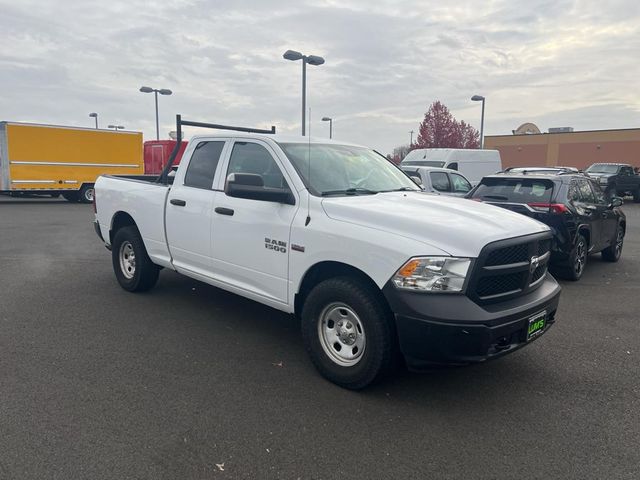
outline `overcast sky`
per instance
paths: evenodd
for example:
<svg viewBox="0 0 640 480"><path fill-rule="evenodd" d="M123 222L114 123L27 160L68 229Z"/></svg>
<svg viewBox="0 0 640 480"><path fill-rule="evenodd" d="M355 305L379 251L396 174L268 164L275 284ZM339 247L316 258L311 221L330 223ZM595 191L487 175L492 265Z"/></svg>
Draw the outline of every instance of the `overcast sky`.
<svg viewBox="0 0 640 480"><path fill-rule="evenodd" d="M138 92L140 85L173 89L174 95L160 98L160 138L174 128L175 113L194 120L263 127L275 124L280 132L299 133L301 112L301 64L281 58L287 48L325 57L325 65L307 68L307 82L312 136L328 136L328 124L319 121L324 116L334 117L334 137L371 146L385 153L409 140L409 130L416 130L430 102L442 100L458 119L480 127L480 105L468 99L477 93L487 97L485 134L507 134L524 122L533 121L544 131L553 126L572 126L577 129L627 128L640 127L640 4L637 0L537 1L470 1L302 0L274 2L264 0L166 1L0 1L0 119L92 127L88 112L98 112L101 127L113 122L145 133L145 139L155 138L153 95Z"/></svg>

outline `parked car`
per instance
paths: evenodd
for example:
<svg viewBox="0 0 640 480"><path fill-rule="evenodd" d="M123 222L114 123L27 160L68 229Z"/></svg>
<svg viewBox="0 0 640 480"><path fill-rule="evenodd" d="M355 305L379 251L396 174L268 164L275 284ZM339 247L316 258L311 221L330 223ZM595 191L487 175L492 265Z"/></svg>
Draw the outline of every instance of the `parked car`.
<svg viewBox="0 0 640 480"><path fill-rule="evenodd" d="M433 148L429 149L416 149L411 151L401 162L401 167L408 166L416 167L418 166L446 168L458 171L464 175L472 185L476 185L483 176L496 173L502 170L502 166L499 151L495 150L471 149Z"/></svg>
<svg viewBox="0 0 640 480"><path fill-rule="evenodd" d="M590 176L596 179L598 183L609 197L630 195L628 196L633 196L635 202L640 202L640 176L636 174L633 167L627 164L609 163L594 163L585 170Z"/></svg>
<svg viewBox="0 0 640 480"><path fill-rule="evenodd" d="M416 177L420 178L423 189L428 192L446 195L464 197L472 188L470 182L460 173L454 170L441 168L425 167L401 166L402 170L411 177Z"/></svg>
<svg viewBox="0 0 640 480"><path fill-rule="evenodd" d="M115 277L123 289L136 293L155 286L161 266L300 317L304 343L317 370L328 379L346 388L362 388L392 369L398 347L410 368L419 369L432 364L466 364L500 357L532 342L554 323L561 288L546 270L551 233L548 226L515 213L505 211L497 221L495 207L462 199L425 194L396 166L369 148L326 140L260 134L266 131L234 127L238 130L196 137L190 141L172 183L167 176L171 161L157 182L103 175L96 184L95 229L111 252ZM182 125L221 126L178 120L178 133ZM514 266L513 249L523 255Z"/></svg>
<svg viewBox="0 0 640 480"><path fill-rule="evenodd" d="M553 240L551 246L551 263L557 267L557 273L570 280L578 280L582 276L589 254L601 252L603 260L617 262L621 256L626 228L626 218L620 207L622 200L619 196L609 200L596 181L588 176L577 173L536 174L514 173L509 172L485 177L480 183L468 196L469 198L499 206L522 214L540 221L551 227L553 234Z"/></svg>

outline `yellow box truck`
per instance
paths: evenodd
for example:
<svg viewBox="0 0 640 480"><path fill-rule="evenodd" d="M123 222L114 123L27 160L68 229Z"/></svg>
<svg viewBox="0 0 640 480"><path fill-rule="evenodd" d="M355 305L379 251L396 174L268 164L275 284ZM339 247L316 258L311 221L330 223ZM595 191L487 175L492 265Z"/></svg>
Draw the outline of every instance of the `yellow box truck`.
<svg viewBox="0 0 640 480"><path fill-rule="evenodd" d="M127 132L13 122L0 122L0 192L14 195L25 194L61 195L69 201L92 202L94 193L93 187L98 176L104 174L122 174L135 175L144 173L143 148L142 132Z"/></svg>

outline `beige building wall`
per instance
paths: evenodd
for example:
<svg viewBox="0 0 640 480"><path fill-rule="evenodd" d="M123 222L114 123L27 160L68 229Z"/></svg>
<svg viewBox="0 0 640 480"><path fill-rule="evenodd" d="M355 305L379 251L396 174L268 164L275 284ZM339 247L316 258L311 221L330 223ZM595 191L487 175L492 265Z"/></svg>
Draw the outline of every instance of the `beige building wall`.
<svg viewBox="0 0 640 480"><path fill-rule="evenodd" d="M485 137L484 148L499 150L504 168L518 166L571 166L583 169L594 163L602 162L627 163L640 168L640 128L635 129L587 131L564 133L551 133L524 135L511 135L489 136Z"/></svg>

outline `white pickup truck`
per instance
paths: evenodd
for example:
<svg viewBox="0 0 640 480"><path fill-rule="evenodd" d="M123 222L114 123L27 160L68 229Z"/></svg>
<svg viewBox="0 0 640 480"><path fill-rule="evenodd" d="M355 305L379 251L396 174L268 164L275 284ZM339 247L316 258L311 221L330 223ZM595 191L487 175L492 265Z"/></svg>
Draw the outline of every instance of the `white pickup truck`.
<svg viewBox="0 0 640 480"><path fill-rule="evenodd" d="M555 319L561 287L547 272L551 235L547 226L525 216L478 202L425 193L397 167L369 148L326 140L261 134L249 129L195 137L189 143L172 183L165 174L156 182L133 177L100 176L95 185L95 230L111 251L115 275L123 289L133 292L152 289L164 267L300 317L305 347L321 375L345 388L360 389L392 370L399 350L411 370L435 364L466 364L496 358L520 348L547 331ZM178 120L178 131L183 124L209 125Z"/></svg>

